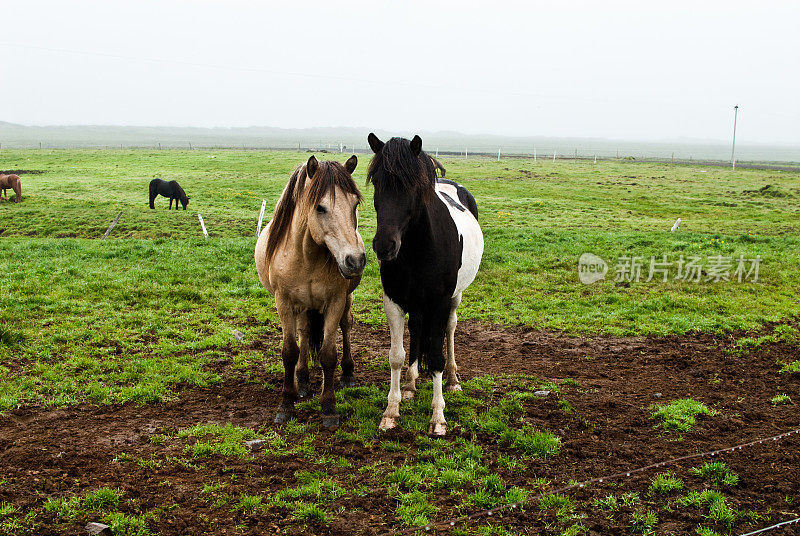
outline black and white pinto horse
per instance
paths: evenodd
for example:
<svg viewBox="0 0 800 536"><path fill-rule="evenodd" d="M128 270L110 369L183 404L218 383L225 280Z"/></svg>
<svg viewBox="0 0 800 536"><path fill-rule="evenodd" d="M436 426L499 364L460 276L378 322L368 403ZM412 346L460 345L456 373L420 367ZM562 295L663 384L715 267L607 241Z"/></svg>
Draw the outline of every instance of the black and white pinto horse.
<svg viewBox="0 0 800 536"><path fill-rule="evenodd" d="M391 333L390 363L391 382L387 406L379 427L384 430L393 428L398 421L400 400L415 396L419 362L422 358L433 378L432 416L428 433L439 437L446 434L442 388L443 372L450 392L461 390L454 353L454 334L457 322L456 310L462 299L462 293L473 281L479 268L484 246L475 199L464 187L450 180L436 179L433 161L422 149L422 139L417 135L412 140L393 138L384 143L371 133L367 139L375 154L368 169L368 179L374 186L374 204L377 215L377 229L372 246L379 260L385 312ZM403 339L406 312L408 316L410 347L407 381L401 391L400 377L405 358ZM447 359L442 355L445 338L447 343Z"/></svg>
<svg viewBox="0 0 800 536"><path fill-rule="evenodd" d="M161 179L155 178L149 184L149 207L155 210L154 202L157 196L161 195L170 199L169 209L172 209L173 199L175 202L175 209L177 209L179 201L185 211L190 199L177 181L173 180L168 182Z"/></svg>

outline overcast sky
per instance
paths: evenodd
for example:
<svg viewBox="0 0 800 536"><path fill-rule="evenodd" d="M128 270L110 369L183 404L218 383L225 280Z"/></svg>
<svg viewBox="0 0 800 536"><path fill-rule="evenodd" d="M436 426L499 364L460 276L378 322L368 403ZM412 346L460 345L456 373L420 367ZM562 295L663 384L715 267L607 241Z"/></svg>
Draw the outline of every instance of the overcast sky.
<svg viewBox="0 0 800 536"><path fill-rule="evenodd" d="M487 2L383 1L274 2L145 0L77 1L0 0L0 120L28 124L104 124L194 126L365 127L399 132L451 130L467 133L644 139L689 138L729 140L735 103L740 106L738 137L743 142L800 144L800 1L787 2L604 2Z"/></svg>

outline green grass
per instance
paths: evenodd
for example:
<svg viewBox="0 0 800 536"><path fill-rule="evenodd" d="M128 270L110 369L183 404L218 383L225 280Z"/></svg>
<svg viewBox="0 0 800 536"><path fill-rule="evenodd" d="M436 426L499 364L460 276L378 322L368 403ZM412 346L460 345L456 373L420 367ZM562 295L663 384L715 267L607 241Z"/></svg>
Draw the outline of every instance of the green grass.
<svg viewBox="0 0 800 536"><path fill-rule="evenodd" d="M796 360L794 361L783 365L779 372L782 373L800 373L800 360Z"/></svg>
<svg viewBox="0 0 800 536"><path fill-rule="evenodd" d="M681 432L686 432L690 430L692 426L696 424L696 417L699 415L707 415L712 416L717 414L717 411L710 409L702 403L691 399L679 399L666 404L657 404L652 406L652 417L661 421L663 428L668 431L673 430Z"/></svg>
<svg viewBox="0 0 800 536"><path fill-rule="evenodd" d="M791 403L791 397L784 393L773 396L770 401L773 406L782 405Z"/></svg>
<svg viewBox="0 0 800 536"><path fill-rule="evenodd" d="M660 494L666 494L675 491L681 491L684 487L684 483L671 472L664 473L661 473L657 475L652 479L649 491Z"/></svg>
<svg viewBox="0 0 800 536"><path fill-rule="evenodd" d="M272 207L293 168L308 158L306 153L240 151L2 150L1 168L45 170L41 175L24 175L25 202L1 206L0 254L0 361L9 370L0 375L0 411L33 402L54 406L79 403L157 402L174 398L177 388L214 385L223 379L206 365L220 359L230 360L229 369L245 377L256 369L279 370L277 319L272 298L258 283L252 258L258 212L262 198ZM444 159L449 175L467 185L478 199L486 244L482 266L459 311L459 318L518 324L577 333L630 335L754 329L800 315L794 291L800 284L800 241L794 221L797 173L711 168L701 175L695 167L618 162L584 163ZM696 283L650 281L619 287L610 279L587 287L577 280L577 258L589 250L608 260L627 255L762 255L761 282ZM356 290L354 310L357 320L373 324L383 323L377 262L368 247L368 264L361 286ZM147 208L146 185L153 176L179 180L192 198L189 211L167 212L161 199L155 212ZM367 244L376 227L370 188L366 188L360 228ZM768 184L786 194L782 198L741 193ZM97 240L120 209L124 214L108 241ZM212 239L201 238L196 212L202 212ZM794 327L775 331L780 340L791 341ZM354 178L362 185L367 161L363 158ZM685 221L678 233L667 232L678 215ZM261 340L267 350L250 350L248 343ZM245 334L244 344L232 339L234 328ZM361 440L376 432L360 429Z"/></svg>
<svg viewBox="0 0 800 536"><path fill-rule="evenodd" d="M715 490L707 489L700 492L693 492L678 500L678 504L684 506L692 506L699 509L707 509L706 518L715 523L723 524L729 527L733 524L737 516L737 512L731 508L723 494Z"/></svg>
<svg viewBox="0 0 800 536"><path fill-rule="evenodd" d="M736 486L739 482L739 476L728 470L726 464L722 462L706 462L702 467L690 469L690 473L694 475L713 482L729 486Z"/></svg>

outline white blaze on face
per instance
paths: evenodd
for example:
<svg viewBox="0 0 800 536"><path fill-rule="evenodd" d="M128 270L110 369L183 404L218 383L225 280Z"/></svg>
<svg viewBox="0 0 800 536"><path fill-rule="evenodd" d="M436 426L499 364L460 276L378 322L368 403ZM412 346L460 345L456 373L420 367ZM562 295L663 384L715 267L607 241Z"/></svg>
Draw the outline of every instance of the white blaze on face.
<svg viewBox="0 0 800 536"><path fill-rule="evenodd" d="M346 258L350 256L359 257L365 253L364 243L357 229L358 223L358 216L356 208L357 198L354 194L346 194L337 188L335 199L328 193L319 204L326 209L326 214L313 214L322 235L321 240L327 247L340 267L345 267ZM316 206L311 209L316 212Z"/></svg>
<svg viewBox="0 0 800 536"><path fill-rule="evenodd" d="M459 238L463 237L463 249L461 255L461 266L458 271L457 281L453 296L459 294L470 285L475 278L480 264L484 247L483 235L478 222L466 206L463 211L453 206L442 194L444 193L457 203L461 204L456 186L445 183L437 182L435 189L438 196L447 208L456 226Z"/></svg>

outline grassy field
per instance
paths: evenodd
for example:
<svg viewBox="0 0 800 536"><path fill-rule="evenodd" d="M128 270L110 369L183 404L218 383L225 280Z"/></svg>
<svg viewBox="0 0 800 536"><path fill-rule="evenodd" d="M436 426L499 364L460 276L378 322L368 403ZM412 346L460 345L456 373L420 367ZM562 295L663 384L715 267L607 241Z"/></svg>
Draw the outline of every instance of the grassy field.
<svg viewBox="0 0 800 536"><path fill-rule="evenodd" d="M280 347L273 299L258 283L253 260L256 222L262 198L270 212L293 168L307 159L308 153L239 151L4 151L0 151L0 169L38 171L23 174L23 203L0 203L0 416L17 408L72 407L85 402L107 408L152 407L198 388L254 385L277 397ZM478 159L444 159L448 177L467 185L478 201L487 246L478 278L465 294L459 319L590 336L663 335L758 330L772 323L763 334L738 338L725 359L797 343L797 318L800 313L800 173L661 165L621 161L597 163ZM196 475L201 502L226 519L236 519L236 534L264 529L257 520L281 511L294 522L325 525L345 514L342 502L376 496L376 489L392 497L388 512L400 526L424 525L442 512L452 515L521 500L550 489L551 481L530 475L545 468L548 459L562 456L562 436L604 429L601 420L588 425L567 398L592 405L596 388L583 388L577 381L520 375L477 376L464 382L464 392L447 396L447 420L459 434L442 441L423 437L430 411L431 385L421 384L418 400L405 406L399 427L417 435L383 439L376 430L387 392L382 380L338 393L344 426L328 441L311 422L293 422L277 431L267 422L260 428L201 421L151 434L138 453L116 452L113 462L122 475L170 486L170 471ZM588 531L581 520L597 512L637 533L649 534L662 516L691 510L722 533L737 523L764 521L771 514L730 507L738 477L723 466L650 475L639 492L619 490L590 499L554 493L530 506L548 518L547 533L577 536ZM76 479L61 493L25 501L0 502L0 534L28 534L52 522L63 534L89 519L104 519L117 534L146 535L171 514L164 505L149 508L108 482L102 487ZM698 255L706 265L713 256L732 257L761 258L759 281L709 281L683 282L672 265L669 280L647 280L650 258L666 254L673 261ZM662 405L642 406L644 434L674 448L699 417L715 423L721 410L677 394ZM258 493L242 484L259 471L241 442L257 437L268 443L260 458L299 460L309 468L295 471L281 490ZM368 326L383 325L377 261L368 246L368 265L354 302L355 319ZM771 362L768 409L782 415L789 410L798 362ZM149 210L146 187L153 177L178 180L191 198L188 211L169 211L163 197ZM368 245L376 228L370 188L363 186L369 155L362 155L355 177L367 197L361 212L361 233ZM578 280L578 258L589 251L609 264L607 279L586 286ZM643 257L642 281L615 282L617 258ZM531 408L561 422L561 430L537 429L530 425ZM470 534L518 534L489 524ZM358 366L384 374L385 356ZM120 210L124 214L108 240L98 240ZM318 397L299 404L301 411L319 412ZM196 213L202 213L211 238L204 240ZM546 403L534 392L542 388L554 393ZM0 474L0 496L13 481ZM405 460L394 467L384 460L396 454ZM234 329L245 334L247 345L236 342ZM717 477L720 491L702 489ZM191 511L195 506L175 502L176 510ZM678 232L669 231L678 216L683 220ZM358 448L359 462L348 458ZM341 162L350 155L329 155Z"/></svg>
<svg viewBox="0 0 800 536"><path fill-rule="evenodd" d="M29 151L1 151L1 169L40 170L42 174L23 174L23 204L0 204L0 372L0 409L37 400L60 404L88 398L100 402L161 399L176 384L202 385L218 380L202 364L219 357L234 329L246 330L253 339L272 332L276 319L272 300L257 281L252 256L261 198L272 208L290 173L309 154L236 151ZM449 176L467 185L478 200L487 245L481 269L460 310L460 318L580 333L627 335L747 329L799 315L797 291L800 286L800 175L777 171L736 170L616 162L599 164L520 160L444 160ZM615 262L619 256L642 256L646 280L650 256L762 257L759 281L686 282L674 279L674 266L669 281L614 283ZM382 324L377 262L368 247L368 267L354 300L357 321ZM166 211L166 200L158 198L156 211L147 208L147 185L153 177L179 180L191 198L188 211ZM596 253L610 263L607 279L589 286L578 282L577 259L584 252ZM361 210L361 232L368 244L375 226L370 188L363 187L367 198ZM97 241L119 210L124 213L109 240ZM262 352L241 352L242 365L263 361ZM368 155L362 155L355 179L363 186ZM211 239L203 240L196 213L203 214ZM677 216L684 220L677 233L668 232Z"/></svg>

